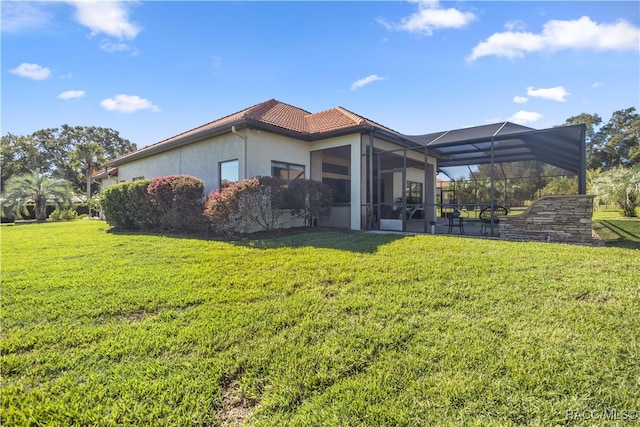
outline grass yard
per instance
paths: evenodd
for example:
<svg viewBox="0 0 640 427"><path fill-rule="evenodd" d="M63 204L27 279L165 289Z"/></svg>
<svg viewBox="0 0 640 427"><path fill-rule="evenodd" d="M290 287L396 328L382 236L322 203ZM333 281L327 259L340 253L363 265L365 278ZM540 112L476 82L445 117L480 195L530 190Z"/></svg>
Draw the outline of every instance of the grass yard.
<svg viewBox="0 0 640 427"><path fill-rule="evenodd" d="M620 424L640 415L640 251L619 247L596 248L553 244L510 242L426 235L406 236L343 232L310 233L270 240L234 243L152 235L106 233L108 226L98 221L1 226L2 260L1 425L197 425L316 426L545 425Z"/></svg>
<svg viewBox="0 0 640 427"><path fill-rule="evenodd" d="M620 216L619 210L595 210L594 215L593 228L605 242L607 246L612 246L633 249L640 249L640 219L636 218L624 218Z"/></svg>

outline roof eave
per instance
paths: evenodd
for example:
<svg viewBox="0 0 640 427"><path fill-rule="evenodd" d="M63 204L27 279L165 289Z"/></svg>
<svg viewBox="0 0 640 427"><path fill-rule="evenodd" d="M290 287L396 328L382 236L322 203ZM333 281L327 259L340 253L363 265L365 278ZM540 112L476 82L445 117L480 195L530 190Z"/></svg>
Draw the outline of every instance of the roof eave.
<svg viewBox="0 0 640 427"><path fill-rule="evenodd" d="M149 146L117 158L111 160L106 163L107 167L112 167L127 163L177 148L230 132L232 127L241 128L246 127L247 118L232 123L186 136L177 138L173 140Z"/></svg>
<svg viewBox="0 0 640 427"><path fill-rule="evenodd" d="M250 118L244 118L234 122L211 129L176 138L170 141L158 143L114 159L108 162L106 167L114 167L197 142L231 132L232 127L240 129L244 128L261 130L309 142L357 133L361 134L368 133L373 129L376 136L390 142L409 148L424 148L424 146L400 134L392 132L384 128L367 123L363 123L338 129L315 133L301 132L296 131Z"/></svg>

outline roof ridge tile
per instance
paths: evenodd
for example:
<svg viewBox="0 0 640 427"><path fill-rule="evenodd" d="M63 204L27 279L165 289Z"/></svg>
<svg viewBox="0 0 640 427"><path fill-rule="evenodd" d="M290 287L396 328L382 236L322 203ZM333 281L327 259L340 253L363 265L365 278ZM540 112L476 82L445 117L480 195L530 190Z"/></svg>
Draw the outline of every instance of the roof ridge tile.
<svg viewBox="0 0 640 427"><path fill-rule="evenodd" d="M335 109L346 115L359 124L366 122L366 119L359 115L341 106L337 106L339 107L335 107Z"/></svg>

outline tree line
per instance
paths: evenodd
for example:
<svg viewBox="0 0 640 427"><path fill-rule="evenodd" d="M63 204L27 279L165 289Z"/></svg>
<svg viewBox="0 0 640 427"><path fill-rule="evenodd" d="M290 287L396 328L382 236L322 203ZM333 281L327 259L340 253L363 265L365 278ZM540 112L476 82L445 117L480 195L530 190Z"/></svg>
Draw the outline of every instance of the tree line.
<svg viewBox="0 0 640 427"><path fill-rule="evenodd" d="M88 186L87 177L104 167L106 160L137 150L137 145L120 136L118 131L108 128L98 127L72 126L65 124L58 128L41 129L29 135L16 135L9 133L1 137L0 146L0 161L2 166L0 180L1 190L4 194L6 184L11 177L29 174L35 170L50 178L62 179L68 182L74 192L82 194L94 194L97 190L96 185Z"/></svg>
<svg viewBox="0 0 640 427"><path fill-rule="evenodd" d="M65 181L73 194L83 194L87 203L98 190L97 185L91 182L91 175L104 167L107 160L137 150L137 145L122 137L113 129L98 127L72 126L65 124L58 128L41 129L29 135L16 135L9 133L0 138L0 190L5 197L9 189L18 197L26 187L44 184L39 177ZM563 125L586 124L586 161L589 185L600 181L615 174L615 181L624 184L626 191L627 206L640 204L640 184L635 184L640 166L640 116L633 107L614 112L605 124L599 115L584 113L567 119ZM566 172L559 168L533 161L501 164L494 168L495 189L499 199L506 205L518 205L545 194L568 194L577 192L577 179L568 177ZM468 202L485 202L489 196L488 183L491 176L491 165L480 165L477 171L470 173L469 177L453 181L457 192L456 199ZM19 181L8 189L8 184L16 177L26 177L27 181ZM602 200L614 200L603 193ZM633 208L627 208L626 212L633 212Z"/></svg>

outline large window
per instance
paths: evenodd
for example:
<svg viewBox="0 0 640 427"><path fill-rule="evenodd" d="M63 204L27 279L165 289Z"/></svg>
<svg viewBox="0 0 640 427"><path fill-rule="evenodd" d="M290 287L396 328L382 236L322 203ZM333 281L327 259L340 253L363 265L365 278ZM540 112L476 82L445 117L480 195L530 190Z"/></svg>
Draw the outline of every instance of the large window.
<svg viewBox="0 0 640 427"><path fill-rule="evenodd" d="M348 203L351 201L350 186L351 184L349 179L323 178L322 182L330 187L332 191L332 195L334 204Z"/></svg>
<svg viewBox="0 0 640 427"><path fill-rule="evenodd" d="M330 187L332 191L332 195L334 204L346 204L351 202L351 177L350 173L351 159L351 146L341 146L323 150L319 152L322 157L322 182Z"/></svg>
<svg viewBox="0 0 640 427"><path fill-rule="evenodd" d="M220 161L219 166L220 188L224 188L230 184L238 181L239 175L239 163L237 159L233 160L221 162Z"/></svg>
<svg viewBox="0 0 640 427"><path fill-rule="evenodd" d="M406 192L407 204L423 204L423 184L418 182L406 181Z"/></svg>
<svg viewBox="0 0 640 427"><path fill-rule="evenodd" d="M305 167L302 165L298 165L281 162L272 161L271 168L271 175L282 179L289 183L294 180L299 178L304 179L305 173Z"/></svg>

